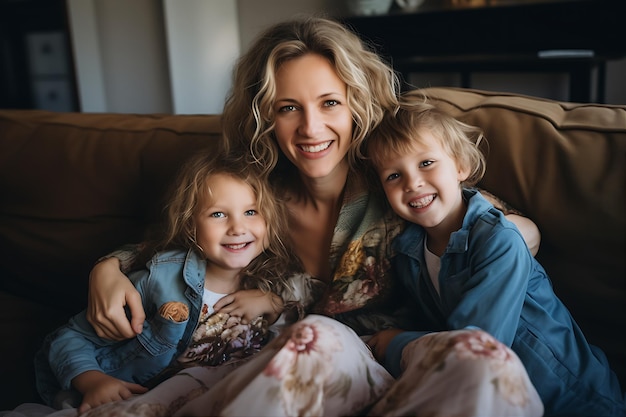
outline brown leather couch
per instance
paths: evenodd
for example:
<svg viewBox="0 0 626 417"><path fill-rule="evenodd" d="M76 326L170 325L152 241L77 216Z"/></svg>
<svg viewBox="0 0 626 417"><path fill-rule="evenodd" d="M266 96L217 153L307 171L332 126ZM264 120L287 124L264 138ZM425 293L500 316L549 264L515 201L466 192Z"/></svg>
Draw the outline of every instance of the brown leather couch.
<svg viewBox="0 0 626 417"><path fill-rule="evenodd" d="M88 274L96 259L125 243L141 241L147 226L158 220L163 192L183 160L199 149L216 144L220 136L220 118L216 115L148 115L57 113L42 111L0 110L0 384L2 388L0 410L10 409L23 402L39 401L34 386L32 358L44 335L86 305ZM489 143L487 172L482 186L512 204L533 219L543 233L538 257L552 278L556 293L564 300L591 342L603 348L626 388L626 106L564 103L512 94L448 88L433 88L426 90L442 107L466 122L482 127Z"/></svg>

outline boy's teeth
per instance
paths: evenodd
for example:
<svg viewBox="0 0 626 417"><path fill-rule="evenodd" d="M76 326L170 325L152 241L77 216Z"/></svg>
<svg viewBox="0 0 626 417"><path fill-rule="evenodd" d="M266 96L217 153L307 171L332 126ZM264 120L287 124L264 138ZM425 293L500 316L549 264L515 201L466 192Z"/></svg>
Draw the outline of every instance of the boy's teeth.
<svg viewBox="0 0 626 417"><path fill-rule="evenodd" d="M429 195L429 196L421 198L421 199L413 201L410 202L409 205L414 208L422 208L428 205L434 199L434 195Z"/></svg>
<svg viewBox="0 0 626 417"><path fill-rule="evenodd" d="M317 145L311 146L305 145L301 145L300 148L306 152L314 153L322 151L326 149L330 146L331 141L330 141Z"/></svg>

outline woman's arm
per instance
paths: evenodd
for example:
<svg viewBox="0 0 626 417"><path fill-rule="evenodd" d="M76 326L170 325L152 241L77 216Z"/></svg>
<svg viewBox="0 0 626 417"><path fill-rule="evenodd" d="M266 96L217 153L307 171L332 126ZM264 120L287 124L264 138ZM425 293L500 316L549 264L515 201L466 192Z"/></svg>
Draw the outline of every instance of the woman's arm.
<svg viewBox="0 0 626 417"><path fill-rule="evenodd" d="M537 226L534 222L517 210L512 207L507 203L493 194L483 189L480 189L481 194L497 209L501 211L505 214L506 219L515 224L521 233L532 255L535 257L539 249L541 238L540 232Z"/></svg>
<svg viewBox="0 0 626 417"><path fill-rule="evenodd" d="M87 313L87 318L95 330L98 336L112 340L122 340L134 337L142 331L145 314L140 295L127 276L120 271L120 262L115 256L101 261L95 265L90 274ZM128 307L131 315L131 321L127 318L124 307Z"/></svg>
<svg viewBox="0 0 626 417"><path fill-rule="evenodd" d="M521 215L513 214L505 214L506 219L510 221L516 225L525 241L532 255L536 256L539 249L541 239L541 235L539 230L535 223L528 218Z"/></svg>

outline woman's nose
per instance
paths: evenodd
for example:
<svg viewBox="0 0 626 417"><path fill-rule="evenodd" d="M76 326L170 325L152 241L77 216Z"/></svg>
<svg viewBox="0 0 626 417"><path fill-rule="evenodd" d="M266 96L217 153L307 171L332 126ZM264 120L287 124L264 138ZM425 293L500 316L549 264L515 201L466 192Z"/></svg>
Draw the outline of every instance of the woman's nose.
<svg viewBox="0 0 626 417"><path fill-rule="evenodd" d="M303 117L299 128L301 136L307 137L314 138L318 136L323 130L324 123L322 115L318 111L314 110L305 110L303 113Z"/></svg>

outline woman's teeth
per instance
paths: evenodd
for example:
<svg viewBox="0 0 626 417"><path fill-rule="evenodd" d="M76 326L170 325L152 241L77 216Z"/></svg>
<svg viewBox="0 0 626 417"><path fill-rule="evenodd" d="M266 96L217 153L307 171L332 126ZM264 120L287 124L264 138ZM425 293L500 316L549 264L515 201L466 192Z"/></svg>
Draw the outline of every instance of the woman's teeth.
<svg viewBox="0 0 626 417"><path fill-rule="evenodd" d="M303 151L311 153L315 153L320 152L328 148L330 145L332 141L330 141L317 145L300 145L300 147Z"/></svg>

